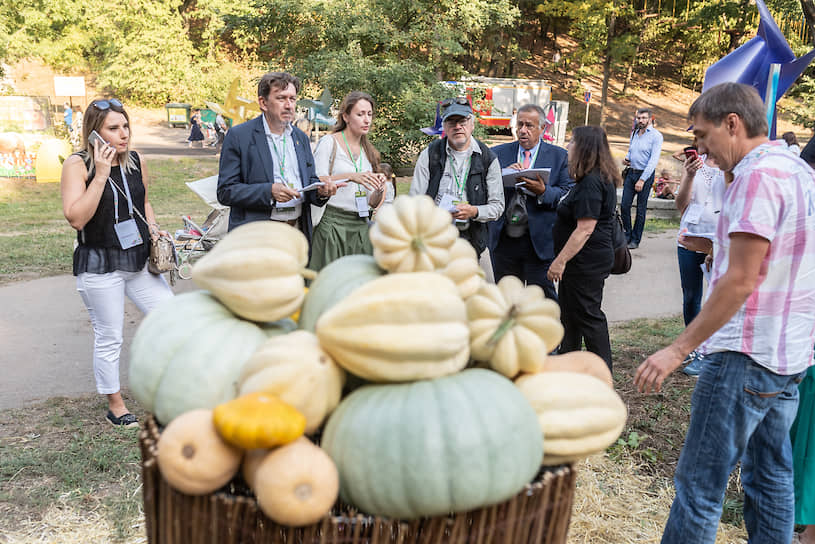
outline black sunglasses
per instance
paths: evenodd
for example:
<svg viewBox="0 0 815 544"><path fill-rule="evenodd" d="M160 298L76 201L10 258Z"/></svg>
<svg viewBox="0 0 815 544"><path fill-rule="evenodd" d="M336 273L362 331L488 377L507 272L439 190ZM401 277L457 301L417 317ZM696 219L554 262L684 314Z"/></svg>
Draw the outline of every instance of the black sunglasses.
<svg viewBox="0 0 815 544"><path fill-rule="evenodd" d="M455 98L450 98L444 99L441 103L442 108L446 108L454 104L465 105L470 106L469 100L465 97L457 97Z"/></svg>
<svg viewBox="0 0 815 544"><path fill-rule="evenodd" d="M110 98L112 99L94 101L91 105L102 111L106 110L112 107L117 108L123 108L122 103L118 100L114 98Z"/></svg>

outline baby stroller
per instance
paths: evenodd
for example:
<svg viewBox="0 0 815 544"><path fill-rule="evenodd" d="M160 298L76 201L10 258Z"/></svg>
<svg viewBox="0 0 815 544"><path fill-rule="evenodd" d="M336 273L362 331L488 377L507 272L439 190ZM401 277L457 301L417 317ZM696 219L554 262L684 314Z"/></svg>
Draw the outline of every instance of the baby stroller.
<svg viewBox="0 0 815 544"><path fill-rule="evenodd" d="M178 265L175 271L171 273L171 281L174 273L179 279L191 279L192 264L213 247L222 236L226 234L228 226L229 208L219 203L217 199L217 184L218 176L216 175L186 183L189 188L213 209L200 226L193 221L190 216L182 216L184 223L184 229L177 230L174 237L178 260Z"/></svg>

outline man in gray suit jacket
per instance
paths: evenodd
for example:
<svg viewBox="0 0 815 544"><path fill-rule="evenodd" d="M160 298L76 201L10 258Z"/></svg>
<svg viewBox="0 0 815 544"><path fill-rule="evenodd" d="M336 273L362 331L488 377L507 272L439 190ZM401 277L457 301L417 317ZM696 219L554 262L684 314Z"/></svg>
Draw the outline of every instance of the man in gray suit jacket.
<svg viewBox="0 0 815 544"><path fill-rule="evenodd" d="M229 230L248 222L268 219L285 222L301 230L310 242L312 230L310 205L323 206L336 191L336 184L327 181L315 190L301 191L306 186L320 181L316 174L312 152L307 135L292 125L300 82L298 78L287 73L266 73L258 84L258 100L262 115L234 127L226 134L221 153L217 191L218 202L230 207Z"/></svg>

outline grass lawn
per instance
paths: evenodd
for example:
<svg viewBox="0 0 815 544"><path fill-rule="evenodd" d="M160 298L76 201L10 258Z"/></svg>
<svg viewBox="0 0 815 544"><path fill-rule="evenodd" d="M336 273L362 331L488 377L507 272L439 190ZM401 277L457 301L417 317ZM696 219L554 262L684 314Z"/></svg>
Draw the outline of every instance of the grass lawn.
<svg viewBox="0 0 815 544"><path fill-rule="evenodd" d="M76 234L63 217L59 184L39 184L33 181L23 181L0 178L0 284L21 280L71 272L73 244ZM211 209L187 187L185 183L215 174L218 168L217 159L216 158L147 159L150 176L150 199L162 227L171 232L183 226L180 216L191 215L194 220L202 222Z"/></svg>
<svg viewBox="0 0 815 544"><path fill-rule="evenodd" d="M136 430L114 429L99 417L104 411L104 400L93 395L74 399L56 398L24 408L0 412L0 535L9 535L13 541L83 542L142 542L144 532L141 499L139 456ZM621 438L605 452L578 464L578 483L569 541L573 543L657 543L672 500L672 477L689 419L690 397L695 381L679 372L668 378L661 394L641 395L632 388L633 372L647 355L667 344L682 330L682 320L678 317L658 320L636 320L613 326L611 333L615 364L614 385L628 406L629 418ZM741 518L741 492L735 477L727 492L723 518L717 543L744 542L745 534ZM145 415L138 403L128 397L127 404L139 416Z"/></svg>

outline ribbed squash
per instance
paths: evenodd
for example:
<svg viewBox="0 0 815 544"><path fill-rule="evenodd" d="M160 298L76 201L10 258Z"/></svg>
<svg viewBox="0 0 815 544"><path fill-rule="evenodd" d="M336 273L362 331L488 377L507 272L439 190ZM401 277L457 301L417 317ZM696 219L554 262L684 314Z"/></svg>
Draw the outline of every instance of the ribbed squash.
<svg viewBox="0 0 815 544"><path fill-rule="evenodd" d="M504 276L497 285L483 283L478 292L467 300L467 310L471 335L471 350L473 359L488 363L490 367L511 379L521 372L535 372L541 370L547 354L560 344L563 334L563 328L559 320L560 310L557 303L544 297L542 288L535 285L525 286L516 276Z"/></svg>
<svg viewBox="0 0 815 544"><path fill-rule="evenodd" d="M379 265L390 272L402 272L431 271L446 266L450 258L450 252L454 242L459 236L458 231L453 225L450 213L437 207L431 198L426 195L409 196L403 195L395 199L392 206L384 207L377 215L377 221L370 230L370 237L374 250L373 255Z"/></svg>
<svg viewBox="0 0 815 544"><path fill-rule="evenodd" d="M506 500L519 492L534 476L540 467L543 439L535 414L528 402L509 380L490 370L470 369L450 376L405 384L371 385L360 388L343 400L330 417L322 437L322 446L334 460L339 470L341 495L344 500L370 514L408 519L465 511Z"/></svg>
<svg viewBox="0 0 815 544"><path fill-rule="evenodd" d="M273 321L290 316L300 308L304 297L304 274L311 276L305 269L308 259L308 243L302 232L284 223L273 221L256 221L241 226L230 232L193 266L192 279L198 285L210 291L226 306L238 316L255 321Z"/></svg>
<svg viewBox="0 0 815 544"><path fill-rule="evenodd" d="M245 450L251 449L270 448L291 442L302 436L306 425L306 418L293 407L271 394L264 392L257 392L241 396L233 400L217 406L213 411L213 422L220 436L229 443Z"/></svg>
<svg viewBox="0 0 815 544"><path fill-rule="evenodd" d="M613 388L613 382L612 375L607 365L603 359L594 353L586 351L576 351L558 355L551 355L547 357L542 368L542 372L575 372L587 374L595 377L606 383L609 387Z"/></svg>
<svg viewBox="0 0 815 544"><path fill-rule="evenodd" d="M167 300L148 314L141 323L132 342L129 369L129 387L133 395L147 411L152 412L161 423L167 424L180 414L198 408L210 408L234 398L237 394L237 380L243 365L256 350L269 336L285 332L295 325L289 320L261 326L238 318L206 292L196 291L182 294Z"/></svg>
<svg viewBox="0 0 815 544"><path fill-rule="evenodd" d="M479 263L475 250L471 244L462 238L458 238L451 249L450 260L446 266L440 270L444 275L452 280L457 286L461 297L466 300L477 292L484 280L485 274Z"/></svg>
<svg viewBox="0 0 815 544"><path fill-rule="evenodd" d="M327 310L346 297L358 287L385 274L384 270L377 265L375 259L368 255L348 255L335 260L323 268L315 280L311 283L309 291L305 298L299 322L299 328L305 330L314 332L316 323L320 316Z"/></svg>
<svg viewBox="0 0 815 544"><path fill-rule="evenodd" d="M279 524L297 527L315 523L328 514L338 496L339 478L335 464L325 452L305 438L301 438L293 443L277 448L263 458L254 473L253 489L257 498L259 507L270 518Z"/></svg>
<svg viewBox="0 0 815 544"><path fill-rule="evenodd" d="M296 331L286 335L278 336L270 339L259 348L243 367L238 383L240 395L261 391L275 395L292 406L305 416L306 422L305 432L310 433L316 430L327 416L339 403L345 378L343 371L320 346L317 337L312 333L305 331Z"/></svg>
<svg viewBox="0 0 815 544"><path fill-rule="evenodd" d="M545 438L543 464L549 466L572 462L602 451L616 441L623 429L627 418L626 407L619 395L598 378L583 373L565 372L546 372L524 375L515 380L517 386L535 410Z"/></svg>
<svg viewBox="0 0 815 544"><path fill-rule="evenodd" d="M432 272L389 274L365 284L325 313L317 322L316 332L321 345L339 365L354 374L370 381L407 381L437 377L456 372L466 366L469 356L469 332L466 321L466 308L452 281L440 274Z"/></svg>
<svg viewBox="0 0 815 544"><path fill-rule="evenodd" d="M162 476L174 488L183 493L190 495L200 495L210 493L220 488L232 479L237 472L242 456L242 451L226 443L216 431L212 421L212 410L199 409L187 412L172 421L163 431L157 443L157 463Z"/></svg>

